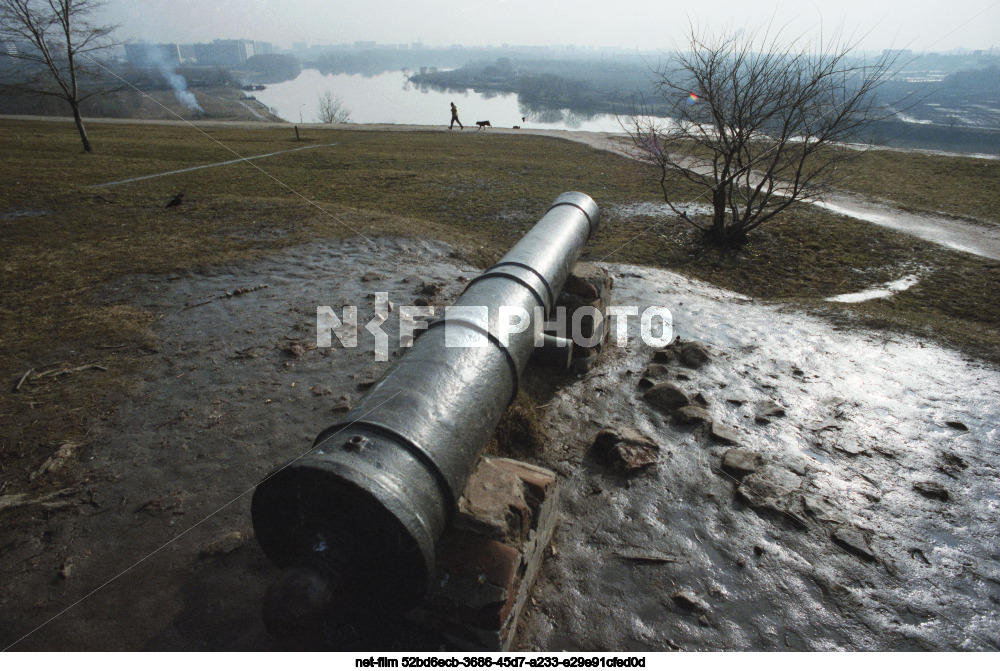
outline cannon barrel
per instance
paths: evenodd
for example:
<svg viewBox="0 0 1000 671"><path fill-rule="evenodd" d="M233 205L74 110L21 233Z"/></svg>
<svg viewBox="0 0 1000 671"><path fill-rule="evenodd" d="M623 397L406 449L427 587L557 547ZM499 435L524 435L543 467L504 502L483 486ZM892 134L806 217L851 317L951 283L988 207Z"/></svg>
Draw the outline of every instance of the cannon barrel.
<svg viewBox="0 0 1000 671"><path fill-rule="evenodd" d="M434 562L434 544L445 528L468 477L505 411L517 393L519 378L534 348L535 306L549 314L584 245L599 225L599 210L594 200L581 192L561 194L541 220L496 264L472 280L444 317L433 322L348 415L319 434L309 454L276 471L256 488L251 504L255 536L268 557L286 571L265 598L265 621L276 634L296 627L336 605L348 609L354 604L400 609L415 603L424 593ZM532 325L501 343L498 316L499 306L526 310ZM486 313L488 326L474 316Z"/></svg>

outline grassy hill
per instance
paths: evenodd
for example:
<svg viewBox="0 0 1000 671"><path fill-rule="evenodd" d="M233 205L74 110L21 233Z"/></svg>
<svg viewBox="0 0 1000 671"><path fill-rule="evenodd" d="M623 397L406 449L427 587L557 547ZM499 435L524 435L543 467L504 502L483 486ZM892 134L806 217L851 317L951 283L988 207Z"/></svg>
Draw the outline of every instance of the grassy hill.
<svg viewBox="0 0 1000 671"><path fill-rule="evenodd" d="M974 355L1000 362L1000 319L994 305L1000 290L1000 265L810 207L797 207L763 230L738 256L704 251L689 229L666 218L617 216L614 206L657 199L657 186L640 164L566 140L502 133L370 132L306 128L298 144L292 128L145 124L91 124L94 155L81 154L72 124L0 120L5 141L0 151L0 295L0 463L16 479L55 436L65 440L85 434L90 419L113 408L154 344L149 326L157 316L137 306L103 302L101 286L134 273L175 274L258 257L317 238L392 235L429 237L447 241L467 260L482 268L496 260L542 215L555 196L566 190L582 190L596 199L605 212L601 230L585 251L587 259L642 264L670 269L757 297L824 312L832 319L910 333L957 346ZM879 152L870 154L851 177L857 189L898 202L976 217L997 212L997 162ZM10 390L25 371L59 363L85 365L99 354L109 370L84 382L73 377L27 398ZM913 267L926 274L917 286L890 299L847 305L824 303L823 298L894 279ZM313 145L321 146L244 162L110 186L99 184ZM164 210L164 204L177 192L185 193L182 206ZM930 182L942 195L928 193Z"/></svg>

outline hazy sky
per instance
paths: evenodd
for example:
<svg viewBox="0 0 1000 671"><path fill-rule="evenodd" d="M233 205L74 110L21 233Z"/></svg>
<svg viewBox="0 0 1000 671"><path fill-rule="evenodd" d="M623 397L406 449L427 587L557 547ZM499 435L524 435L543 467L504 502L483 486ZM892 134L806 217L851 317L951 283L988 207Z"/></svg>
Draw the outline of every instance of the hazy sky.
<svg viewBox="0 0 1000 671"><path fill-rule="evenodd" d="M821 23L827 33L839 25L858 36L866 35L861 47L876 50L892 45L920 50L949 50L960 46L975 49L1000 48L1000 0L834 0L792 1L709 0L702 2L672 2L664 0L361 0L353 2L334 0L108 0L107 19L122 26L123 36L154 41L189 42L238 37L270 41L285 47L293 42L340 43L367 40L396 43L421 41L429 45L542 44L612 46L656 50L670 48L689 19L704 27L757 26L775 17L775 24L787 24L788 35L816 30Z"/></svg>

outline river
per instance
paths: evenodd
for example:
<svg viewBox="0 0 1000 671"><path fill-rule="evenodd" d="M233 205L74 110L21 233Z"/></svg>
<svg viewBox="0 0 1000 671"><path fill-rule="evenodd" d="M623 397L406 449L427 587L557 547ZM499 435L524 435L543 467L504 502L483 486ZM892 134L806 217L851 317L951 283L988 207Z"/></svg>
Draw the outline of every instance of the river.
<svg viewBox="0 0 1000 671"><path fill-rule="evenodd" d="M463 92L441 92L410 84L406 74L400 71L387 72L374 76L355 74L324 74L316 69L306 69L295 79L271 85L253 95L265 105L276 109L278 116L290 122L317 122L318 97L328 89L350 112L350 121L357 123L394 123L398 124L447 125L450 120L450 102L456 103L462 124L475 127L475 121L488 120L496 127L520 126L524 128L621 132L616 116L604 114L589 116L563 109L529 112L520 105L517 94L482 92L467 89Z"/></svg>

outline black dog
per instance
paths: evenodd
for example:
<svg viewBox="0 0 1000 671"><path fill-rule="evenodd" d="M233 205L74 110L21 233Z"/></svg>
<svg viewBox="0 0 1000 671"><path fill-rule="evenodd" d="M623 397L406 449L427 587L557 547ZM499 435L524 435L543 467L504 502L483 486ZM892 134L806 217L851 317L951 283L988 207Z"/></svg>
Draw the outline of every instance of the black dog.
<svg viewBox="0 0 1000 671"><path fill-rule="evenodd" d="M486 127L488 127L492 128L492 126L489 120L484 120L486 121L477 121L476 123L479 127L480 131L481 130Z"/></svg>

